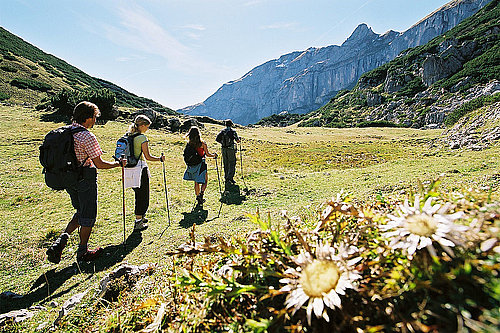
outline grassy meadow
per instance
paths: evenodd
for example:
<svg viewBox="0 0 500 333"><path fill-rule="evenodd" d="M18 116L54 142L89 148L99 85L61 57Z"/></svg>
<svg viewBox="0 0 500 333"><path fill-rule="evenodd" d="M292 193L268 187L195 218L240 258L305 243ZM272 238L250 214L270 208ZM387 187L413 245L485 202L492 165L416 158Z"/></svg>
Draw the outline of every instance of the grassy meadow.
<svg viewBox="0 0 500 333"><path fill-rule="evenodd" d="M196 223L196 237L202 242L204 236L230 238L237 235L244 235L257 228L246 215L260 211L279 221L280 210L287 210L289 215L315 217L319 206L343 189L358 201L379 200L384 197L403 198L417 186L418 179L425 182L444 174L441 186L449 190L472 188L492 191L491 196L498 200L500 176L500 149L499 144L483 151L450 150L435 143L442 130L420 130L393 128L329 129L325 128L236 128L242 140L243 179L239 151L236 176L237 186L224 194L221 206L216 164L213 159L207 160L209 179L204 210L193 211L195 197L192 182L183 181L182 176L185 168L182 157L185 140L181 134L154 130L147 131L152 155L164 154L171 224L168 223L161 163L148 162L151 172L151 196L148 216L150 227L141 234L133 233L133 190L126 190L126 247L122 247L123 237L121 169L101 170L98 177L99 198L98 217L89 245L105 247L105 257L88 267L74 265L78 240L76 231L71 237L60 264L54 265L46 261L45 250L66 225L73 212L67 193L51 191L44 183L38 158L38 148L47 132L63 124L41 121L41 113L28 108L0 106L0 155L3 159L0 175L0 210L2 217L0 239L0 292L10 291L25 296L20 299L0 299L0 313L40 304L47 307L19 327L33 329L56 318L61 304L74 294L96 288L101 278L112 268L123 261L133 264L155 263L159 266L170 265L173 261L167 254L188 240L191 227ZM129 126L123 121L96 125L93 129L104 151L104 159L110 160L117 140ZM222 126L208 124L201 132L211 151L220 152L214 138ZM223 171L219 164L220 184L224 192ZM52 301L58 302L59 307L47 306Z"/></svg>

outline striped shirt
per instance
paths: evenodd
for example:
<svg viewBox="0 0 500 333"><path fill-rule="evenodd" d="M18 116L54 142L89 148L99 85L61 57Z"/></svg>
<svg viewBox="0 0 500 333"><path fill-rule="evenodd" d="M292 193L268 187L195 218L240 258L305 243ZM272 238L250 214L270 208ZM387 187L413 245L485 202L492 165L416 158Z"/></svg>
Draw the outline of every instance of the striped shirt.
<svg viewBox="0 0 500 333"><path fill-rule="evenodd" d="M89 131L85 130L74 134L74 146L76 157L80 164L85 161L84 166L89 166L95 168L95 164L91 160L103 154L102 150L99 144L95 135ZM73 123L72 126L75 127L85 127L77 123Z"/></svg>

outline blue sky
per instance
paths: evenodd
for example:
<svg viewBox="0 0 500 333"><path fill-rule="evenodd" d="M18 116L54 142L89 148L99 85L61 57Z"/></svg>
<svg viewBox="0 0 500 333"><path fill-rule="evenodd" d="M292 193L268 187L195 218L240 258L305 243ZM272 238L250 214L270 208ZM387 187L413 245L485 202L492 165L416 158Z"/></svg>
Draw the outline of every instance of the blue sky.
<svg viewBox="0 0 500 333"><path fill-rule="evenodd" d="M365 23L377 33L383 33L389 30L404 31L433 11L448 2L444 0L155 0L1 0L0 13L0 26L47 52L61 58L89 74L112 82L138 95L150 98L168 107L175 109L201 102L216 91L223 83L239 78L256 66L290 52L342 43L360 23Z"/></svg>

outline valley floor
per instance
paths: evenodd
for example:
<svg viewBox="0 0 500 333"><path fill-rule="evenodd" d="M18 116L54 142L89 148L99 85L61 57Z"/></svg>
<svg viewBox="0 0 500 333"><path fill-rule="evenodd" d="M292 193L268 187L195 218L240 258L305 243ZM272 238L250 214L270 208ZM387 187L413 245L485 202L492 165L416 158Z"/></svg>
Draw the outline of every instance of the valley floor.
<svg viewBox="0 0 500 333"><path fill-rule="evenodd" d="M425 183L443 174L442 186L450 191L468 188L490 190L494 199L499 197L500 144L482 151L456 150L440 147L436 140L443 131L383 128L343 129L308 128L235 128L242 139L242 152L238 152L237 185L225 192L221 166L211 159L207 160L209 180L204 210L192 211L195 199L192 183L181 180L185 168L182 157L185 141L182 134L151 130L147 133L153 155L164 153L169 205L170 225L167 216L161 163L149 163L152 175L149 215L150 227L141 235L133 234L133 191L126 190L127 247L123 250L121 173L119 169L99 171L99 205L98 220L91 237L91 245L105 246L106 256L91 269L81 270L73 265L78 241L75 233L71 238L60 265L52 265L46 259L45 252L48 245L65 226L73 212L66 193L50 191L45 185L38 158L38 148L47 132L61 124L40 121L40 114L33 110L19 107L0 107L0 155L4 157L0 173L0 212L2 216L0 239L0 292L8 291L26 296L17 300L0 299L0 313L54 300L61 304L72 295L95 286L108 270L124 260L132 264L165 263L167 253L189 239L189 230L195 223L197 238L246 234L255 228L246 215L267 212L277 220L281 210L287 210L289 214L314 216L321 203L343 190L359 201L387 198L404 198L421 181ZM126 131L128 123L108 122L93 129L105 152L104 159L111 160L116 140ZM221 126L207 125L201 132L211 151L220 151L214 139ZM53 320L57 315L57 307L35 316L34 321ZM46 285L47 277L62 277ZM219 185L223 193L224 204L220 202Z"/></svg>

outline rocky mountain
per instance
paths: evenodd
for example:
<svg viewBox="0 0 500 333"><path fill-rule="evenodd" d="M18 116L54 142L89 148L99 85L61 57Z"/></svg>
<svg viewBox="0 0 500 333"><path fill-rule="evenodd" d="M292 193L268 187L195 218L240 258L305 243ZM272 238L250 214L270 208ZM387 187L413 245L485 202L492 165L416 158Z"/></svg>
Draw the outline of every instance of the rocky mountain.
<svg viewBox="0 0 500 333"><path fill-rule="evenodd" d="M349 91L342 91L328 103L317 110L301 116L283 114L277 119L269 117L262 120L258 124L267 125L287 125L298 122L300 126L350 127L359 126L400 126L418 128L435 128L454 125L459 119L468 113L500 101L500 28L499 24L500 10L499 0L493 0L477 13L462 22L453 29L423 45L410 49L391 61L373 70L362 75L355 87Z"/></svg>
<svg viewBox="0 0 500 333"><path fill-rule="evenodd" d="M403 50L423 44L449 30L487 4L491 0L455 0L435 11L404 32L389 31L380 35L374 32L365 24L360 24L341 46L334 45L321 48L311 48L305 51L290 53L256 67L239 79L225 84L202 103L177 110L192 115L204 115L219 119L230 118L241 124L249 124L267 116L285 111L291 113L306 113L324 105L342 89L351 88L362 74L379 66L394 58Z"/></svg>

